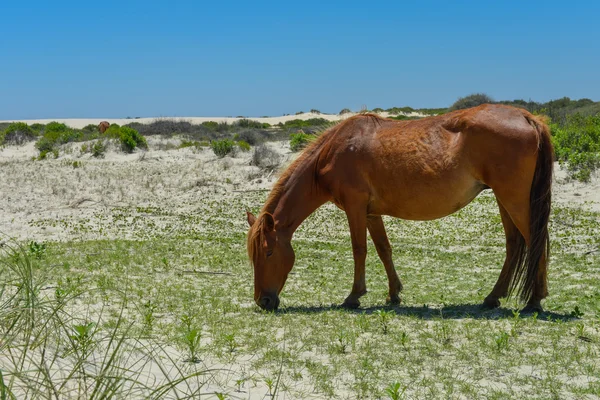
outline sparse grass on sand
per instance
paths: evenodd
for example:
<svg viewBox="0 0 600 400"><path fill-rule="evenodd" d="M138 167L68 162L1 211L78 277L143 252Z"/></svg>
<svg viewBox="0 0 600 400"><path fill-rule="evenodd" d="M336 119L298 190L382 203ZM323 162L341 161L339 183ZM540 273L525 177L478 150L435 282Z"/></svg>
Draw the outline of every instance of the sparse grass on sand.
<svg viewBox="0 0 600 400"><path fill-rule="evenodd" d="M387 283L384 270L371 244L367 261L368 293L356 312L337 308L351 289L353 261L345 214L328 204L307 219L295 235L296 264L282 293L279 312L265 313L253 304L253 274L247 260L245 209L259 210L269 192L255 189L257 177L266 182L272 172L247 166L252 155L241 152L242 159L216 159L209 148L170 150L191 158L161 160L150 150L143 160L123 155L122 160L85 158L78 168L61 160L2 164L2 179L12 192L1 197L3 209L12 211L0 220L22 225L28 236L17 243L3 238L0 281L0 398L218 398L493 398L599 398L600 385L600 214L578 207L555 204L551 219L552 260L549 272L550 292L543 315L520 315L515 301L505 302L500 310L484 311L478 307L495 282L505 255L503 230L492 193L484 193L462 211L441 220L414 223L385 217L395 262L404 285L402 306L386 307ZM47 207L40 206L33 193L50 200Z"/></svg>

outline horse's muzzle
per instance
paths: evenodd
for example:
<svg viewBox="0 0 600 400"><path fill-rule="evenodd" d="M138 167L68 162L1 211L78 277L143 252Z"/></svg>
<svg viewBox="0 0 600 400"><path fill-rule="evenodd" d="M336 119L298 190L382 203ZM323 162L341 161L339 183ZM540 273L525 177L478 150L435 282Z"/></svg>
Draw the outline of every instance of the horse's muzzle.
<svg viewBox="0 0 600 400"><path fill-rule="evenodd" d="M257 304L263 309L267 311L273 311L277 309L279 305L280 301L277 295L263 295L257 302Z"/></svg>

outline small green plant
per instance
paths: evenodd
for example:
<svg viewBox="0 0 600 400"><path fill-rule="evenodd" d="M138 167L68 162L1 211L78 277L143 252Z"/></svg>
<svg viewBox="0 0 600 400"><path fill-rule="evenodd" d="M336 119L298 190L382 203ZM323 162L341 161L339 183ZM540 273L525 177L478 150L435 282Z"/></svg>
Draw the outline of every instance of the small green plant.
<svg viewBox="0 0 600 400"><path fill-rule="evenodd" d="M152 301L148 300L143 305L142 311L144 332L147 334L151 334L153 330L154 326L154 322L156 318L154 314L157 307Z"/></svg>
<svg viewBox="0 0 600 400"><path fill-rule="evenodd" d="M184 335L183 339L185 344L187 348L189 357L188 356L187 362L196 363L200 361L197 355L199 350L201 337L201 331L198 329L189 329Z"/></svg>
<svg viewBox="0 0 600 400"><path fill-rule="evenodd" d="M572 311L570 312L570 316L574 318L580 318L584 316L584 313L580 310L579 306L576 305Z"/></svg>
<svg viewBox="0 0 600 400"><path fill-rule="evenodd" d="M347 114L353 112L350 109L346 108L342 109L339 113L339 115L342 115Z"/></svg>
<svg viewBox="0 0 600 400"><path fill-rule="evenodd" d="M274 393L273 394L273 389L275 384L274 380L270 378L265 378L264 381L267 386L268 390L268 395L272 397Z"/></svg>
<svg viewBox="0 0 600 400"><path fill-rule="evenodd" d="M74 325L72 329L73 330L73 334L69 336L72 341L74 350L79 352L85 358L89 352L93 344L93 336L95 324L96 323L91 322L81 325Z"/></svg>
<svg viewBox="0 0 600 400"><path fill-rule="evenodd" d="M221 140L216 140L212 141L210 145L214 153L217 157L222 158L229 154L233 152L235 143L229 139L223 139Z"/></svg>
<svg viewBox="0 0 600 400"><path fill-rule="evenodd" d="M298 132L300 133L291 134L290 137L291 138L290 143L290 148L292 152L296 152L299 151L307 146L313 138L313 136L311 135L306 134L302 132Z"/></svg>
<svg viewBox="0 0 600 400"><path fill-rule="evenodd" d="M497 351L501 351L507 348L509 343L509 339L510 335L506 332L504 331L495 337L496 349Z"/></svg>
<svg viewBox="0 0 600 400"><path fill-rule="evenodd" d="M385 389L386 396L387 395L391 400L398 400L402 398L407 388L406 386L403 387L399 382L395 382L391 384Z"/></svg>
<svg viewBox="0 0 600 400"><path fill-rule="evenodd" d="M409 339L408 335L406 332L402 331L400 335L400 342L404 349L405 348L406 348L408 343L408 339Z"/></svg>
<svg viewBox="0 0 600 400"><path fill-rule="evenodd" d="M46 252L46 244L44 243L39 243L35 241L30 241L29 244L29 251L31 255L38 259L42 259Z"/></svg>
<svg viewBox="0 0 600 400"><path fill-rule="evenodd" d="M236 350L237 346L237 345L234 334L226 334L224 335L224 339L226 346L228 353L232 353Z"/></svg>
<svg viewBox="0 0 600 400"><path fill-rule="evenodd" d="M388 334L389 330L389 325L391 320L395 314L395 311L391 310L387 311L387 310L380 309L376 311L375 310L375 315L377 315L379 319L383 333L384 334Z"/></svg>

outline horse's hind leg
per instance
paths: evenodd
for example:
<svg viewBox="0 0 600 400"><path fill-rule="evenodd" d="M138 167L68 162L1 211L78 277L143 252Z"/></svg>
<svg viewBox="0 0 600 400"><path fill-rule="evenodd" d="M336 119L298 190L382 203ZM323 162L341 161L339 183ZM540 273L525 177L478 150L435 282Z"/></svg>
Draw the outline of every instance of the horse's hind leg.
<svg viewBox="0 0 600 400"><path fill-rule="evenodd" d="M492 291L485 299L483 303L484 307L491 308L496 308L500 306L500 298L507 297L509 285L514 273L514 269L515 265L518 261L519 255L519 241L523 241L524 239L517 227L502 204L498 201L502 223L504 228L506 239L506 258L499 277Z"/></svg>
<svg viewBox="0 0 600 400"><path fill-rule="evenodd" d="M393 304L400 304L400 299L399 294L402 289L402 284L395 269L392 258L392 251L381 216L369 216L367 222L367 226L379 256L385 268L389 284L389 295L386 302Z"/></svg>

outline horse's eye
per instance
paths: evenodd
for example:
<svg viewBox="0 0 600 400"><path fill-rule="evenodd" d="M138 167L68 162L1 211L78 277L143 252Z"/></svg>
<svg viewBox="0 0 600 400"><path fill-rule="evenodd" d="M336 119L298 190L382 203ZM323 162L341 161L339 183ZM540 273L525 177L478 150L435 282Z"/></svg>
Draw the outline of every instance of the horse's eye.
<svg viewBox="0 0 600 400"><path fill-rule="evenodd" d="M270 257L273 253L273 251L272 250L268 250L266 254L267 257Z"/></svg>

